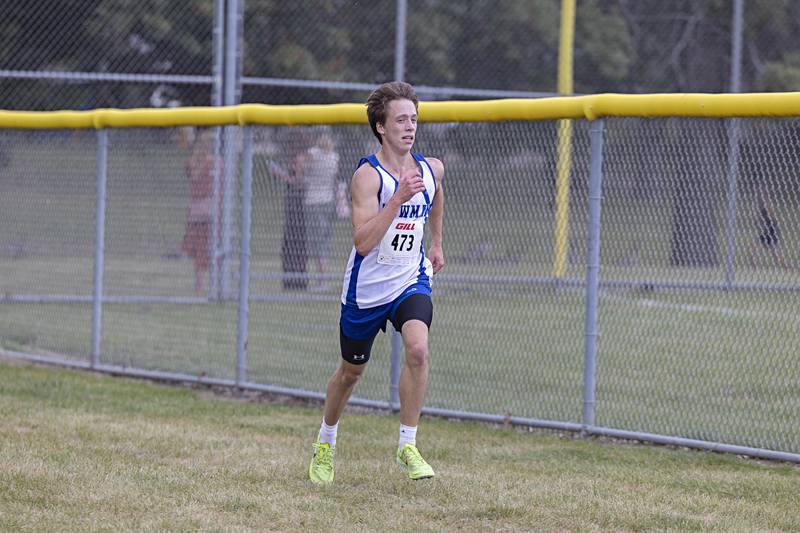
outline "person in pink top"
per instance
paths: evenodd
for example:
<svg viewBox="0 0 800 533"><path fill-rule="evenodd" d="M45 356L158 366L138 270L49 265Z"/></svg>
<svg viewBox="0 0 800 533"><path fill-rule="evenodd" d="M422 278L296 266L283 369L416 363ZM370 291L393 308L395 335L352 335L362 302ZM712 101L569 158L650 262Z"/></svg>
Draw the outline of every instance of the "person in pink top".
<svg viewBox="0 0 800 533"><path fill-rule="evenodd" d="M193 145L191 154L184 165L189 184L189 203L182 249L194 261L195 291L199 297L205 294L205 280L210 265L211 251L214 184L215 175L221 184L217 187L218 197L221 190L222 169L221 158L215 159L213 151L213 132L209 130L199 134ZM222 204L218 201L216 211L218 220Z"/></svg>

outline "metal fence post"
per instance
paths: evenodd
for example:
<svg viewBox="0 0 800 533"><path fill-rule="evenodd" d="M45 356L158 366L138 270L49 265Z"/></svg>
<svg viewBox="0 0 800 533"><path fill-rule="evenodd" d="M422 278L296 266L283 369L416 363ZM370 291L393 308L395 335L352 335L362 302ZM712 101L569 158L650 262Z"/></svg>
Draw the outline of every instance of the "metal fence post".
<svg viewBox="0 0 800 533"><path fill-rule="evenodd" d="M728 167L727 171L728 177L726 216L726 256L725 279L727 288L731 289L736 280L735 265L737 230L737 218L738 200L737 196L738 182L738 168L740 148L740 123L738 118L731 118L728 124L729 147L728 154Z"/></svg>
<svg viewBox="0 0 800 533"><path fill-rule="evenodd" d="M391 361L390 384L390 398L389 402L392 410L398 411L400 407L399 384L402 367L403 353L403 346L402 335L391 326Z"/></svg>
<svg viewBox="0 0 800 533"><path fill-rule="evenodd" d="M219 163L223 161L222 152L223 147L222 138L223 127L214 127L213 156L214 165L213 172L212 200L211 241L209 248L210 261L208 298L212 300L221 300L220 279L220 262L222 257L221 244L221 232L220 223L221 219L220 204L220 199L223 192L221 185L224 169Z"/></svg>
<svg viewBox="0 0 800 533"><path fill-rule="evenodd" d="M220 281L219 286L220 298L226 300L232 297L231 288L231 276L232 232L232 227L234 223L234 201L237 164L236 165L237 147L237 128L233 126L224 126L224 133L224 177L222 187L222 205L220 266L219 271Z"/></svg>
<svg viewBox="0 0 800 533"><path fill-rule="evenodd" d="M247 351L249 304L249 274L252 186L252 171L253 167L252 154L252 126L244 126L243 164L240 219L241 230L239 277L239 291L237 337L237 354L236 382L239 387L246 381L247 365Z"/></svg>
<svg viewBox="0 0 800 533"><path fill-rule="evenodd" d="M224 64L225 42L225 0L214 0L214 9L213 13L212 44L213 49L212 58L212 82L211 105L216 107L221 106L223 102L224 80Z"/></svg>
<svg viewBox="0 0 800 533"><path fill-rule="evenodd" d="M216 162L221 160L222 142L222 128L217 125L214 130L213 159L215 163L213 174L211 237L212 242L209 248L210 257L209 282L209 299L220 299L220 287L219 262L221 257L220 242L220 223L219 200L222 193L220 185L220 174L224 171ZM212 83L211 106L218 107L223 105L224 80L223 75L225 44L225 33L224 29L225 13L225 0L214 0L213 34L213 48Z"/></svg>
<svg viewBox="0 0 800 533"><path fill-rule="evenodd" d="M235 167L236 145L236 129L232 126L225 126L224 156L225 175L223 187L222 239L221 277L220 288L222 298L227 299L231 297L230 280L231 236L231 227L233 223L233 202L236 165ZM226 7L225 35L224 72L223 97L225 106L236 105L236 100L237 55L239 38L237 17L239 13L238 0L228 0Z"/></svg>
<svg viewBox="0 0 800 533"><path fill-rule="evenodd" d="M97 187L95 227L94 263L93 282L93 305L91 339L91 367L94 368L100 364L102 329L102 309L103 287L105 224L107 169L108 134L107 129L99 129L97 133L96 175Z"/></svg>
<svg viewBox="0 0 800 533"><path fill-rule="evenodd" d="M599 119L590 123L590 161L588 207L589 213L587 243L586 303L585 314L584 381L584 394L582 418L582 426L584 430L595 424L596 404L596 363L598 328L598 306L600 251L600 230L601 218L603 135L604 119Z"/></svg>
<svg viewBox="0 0 800 533"><path fill-rule="evenodd" d="M740 134L740 119L735 117L728 120L728 138L729 142L728 157L728 199L726 215L726 268L725 277L728 288L732 287L735 280L735 251L737 227L737 201L738 173ZM737 93L741 91L741 61L743 0L733 0L732 36L731 49L731 73L730 92Z"/></svg>
<svg viewBox="0 0 800 533"><path fill-rule="evenodd" d="M730 92L737 93L741 91L741 54L743 34L743 0L733 0L732 28L731 55L731 69Z"/></svg>
<svg viewBox="0 0 800 533"><path fill-rule="evenodd" d="M407 17L407 0L396 0L395 46L394 65L394 80L402 82L405 76ZM395 411L399 410L399 382L402 365L403 350L402 335L391 326L391 360L389 406Z"/></svg>
<svg viewBox="0 0 800 533"><path fill-rule="evenodd" d="M407 9L407 0L396 0L395 51L394 80L399 81L403 81L405 74L406 41Z"/></svg>

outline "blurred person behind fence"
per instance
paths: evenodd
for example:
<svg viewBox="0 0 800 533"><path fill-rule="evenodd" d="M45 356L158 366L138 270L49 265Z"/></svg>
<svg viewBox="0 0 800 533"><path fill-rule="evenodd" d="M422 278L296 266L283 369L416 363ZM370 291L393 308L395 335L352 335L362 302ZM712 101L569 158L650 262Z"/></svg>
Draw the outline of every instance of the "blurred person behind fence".
<svg viewBox="0 0 800 533"><path fill-rule="evenodd" d="M334 141L328 127L321 127L313 131L314 143L305 154L304 183L304 208L306 241L308 258L316 269L320 279L311 286L311 290L324 291L330 287L324 275L328 272L328 260L330 253L333 225L333 221L336 216L337 186L337 179L339 172L339 155L336 151Z"/></svg>
<svg viewBox="0 0 800 533"><path fill-rule="evenodd" d="M756 267L762 265L761 256L768 255L773 264L785 269L791 268L791 264L784 254L782 247L781 234L776 213L771 186L767 183L759 183L756 192L757 221L758 236L751 246L750 257L751 266Z"/></svg>
<svg viewBox="0 0 800 533"><path fill-rule="evenodd" d="M285 183L284 202L283 208L284 212L283 237L281 253L284 289L295 290L304 290L307 286L306 265L307 259L306 226L304 204L306 173L309 161L310 135L306 127L294 127L289 130L286 146L289 162L289 170L274 162L270 162L270 171Z"/></svg>
<svg viewBox="0 0 800 533"><path fill-rule="evenodd" d="M214 213L217 213L217 224L221 210L220 196L222 175L222 158L214 155L214 130L205 130L197 133L191 149L191 153L185 164L185 171L189 185L189 203L182 249L194 260L195 291L198 296L204 295L205 290L204 286L212 255L212 224ZM215 192L214 181L216 175L217 182L217 209L213 209L213 199Z"/></svg>

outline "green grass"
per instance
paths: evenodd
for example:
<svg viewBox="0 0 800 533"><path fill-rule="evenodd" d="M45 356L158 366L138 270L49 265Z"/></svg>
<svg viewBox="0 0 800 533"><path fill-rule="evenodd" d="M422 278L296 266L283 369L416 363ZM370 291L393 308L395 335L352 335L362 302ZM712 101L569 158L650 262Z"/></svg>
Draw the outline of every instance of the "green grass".
<svg viewBox="0 0 800 533"><path fill-rule="evenodd" d="M206 391L0 361L0 529L5 531L88 530L454 531L603 530L794 531L800 529L795 497L800 493L800 471L797 466L747 460L735 456L595 440L574 440L540 432L526 432L423 417L418 443L437 472L437 479L411 483L392 462L398 421L394 415L350 410L343 416L338 444L336 485L321 489L305 481L311 443L319 425L321 407L258 401L253 394L238 400L209 395Z"/></svg>

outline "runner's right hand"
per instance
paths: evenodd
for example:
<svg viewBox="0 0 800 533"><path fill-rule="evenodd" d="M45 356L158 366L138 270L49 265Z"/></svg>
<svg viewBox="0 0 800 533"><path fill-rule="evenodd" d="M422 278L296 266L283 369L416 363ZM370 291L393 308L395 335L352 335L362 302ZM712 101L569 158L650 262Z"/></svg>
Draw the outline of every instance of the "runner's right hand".
<svg viewBox="0 0 800 533"><path fill-rule="evenodd" d="M405 203L410 200L413 196L425 189L424 183L418 168L406 170L401 168L398 178L398 186L395 195L401 203Z"/></svg>

